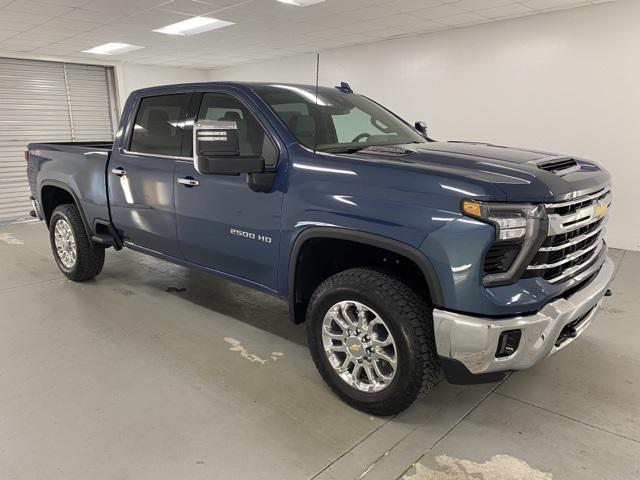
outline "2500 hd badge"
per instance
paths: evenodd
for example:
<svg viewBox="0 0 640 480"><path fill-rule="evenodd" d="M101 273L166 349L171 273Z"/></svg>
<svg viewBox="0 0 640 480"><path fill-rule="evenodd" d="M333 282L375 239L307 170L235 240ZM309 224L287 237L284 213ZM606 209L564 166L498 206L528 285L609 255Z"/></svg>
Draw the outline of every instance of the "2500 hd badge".
<svg viewBox="0 0 640 480"><path fill-rule="evenodd" d="M230 230L230 234L233 235L250 239L255 240L261 241L267 243L272 243L272 238L268 236L263 235L231 228Z"/></svg>

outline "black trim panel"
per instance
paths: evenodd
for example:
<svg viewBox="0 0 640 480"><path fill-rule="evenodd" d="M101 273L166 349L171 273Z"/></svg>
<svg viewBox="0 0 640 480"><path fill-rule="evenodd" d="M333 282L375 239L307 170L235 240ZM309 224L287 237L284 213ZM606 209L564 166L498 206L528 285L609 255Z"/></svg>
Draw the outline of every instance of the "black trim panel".
<svg viewBox="0 0 640 480"><path fill-rule="evenodd" d="M110 221L98 218L94 222L94 232L97 232L97 225L101 225L106 227L110 233L111 237L111 241L110 245L114 246L114 250L121 250L123 247L123 242L120 238L116 230L113 225ZM103 241L105 239L99 238Z"/></svg>
<svg viewBox="0 0 640 480"><path fill-rule="evenodd" d="M443 297L441 287L434 268L426 256L418 250L404 243L385 237L364 232L335 227L310 227L301 232L296 239L291 253L289 266L288 293L291 319L294 323L298 323L298 316L303 312L296 312L295 295L295 284L297 261L301 248L306 241L312 238L327 238L353 241L388 250L411 260L419 267L427 283L432 302L434 307L441 308L443 304Z"/></svg>
<svg viewBox="0 0 640 480"><path fill-rule="evenodd" d="M44 210L44 206L42 201L43 197L42 193L45 187L49 186L59 188L65 191L71 195L77 207L83 222L86 231L89 236L93 235L94 233L91 229L89 224L86 218L82 207L78 197L72 189L68 185L56 180L46 180L41 183L39 192L40 200L40 205L42 212L45 217L44 219L48 226L48 221Z"/></svg>
<svg viewBox="0 0 640 480"><path fill-rule="evenodd" d="M463 363L458 360L439 356L439 361L448 382L452 384L461 385L466 385L498 382L503 380L510 371L493 372L481 374L474 374L469 371Z"/></svg>

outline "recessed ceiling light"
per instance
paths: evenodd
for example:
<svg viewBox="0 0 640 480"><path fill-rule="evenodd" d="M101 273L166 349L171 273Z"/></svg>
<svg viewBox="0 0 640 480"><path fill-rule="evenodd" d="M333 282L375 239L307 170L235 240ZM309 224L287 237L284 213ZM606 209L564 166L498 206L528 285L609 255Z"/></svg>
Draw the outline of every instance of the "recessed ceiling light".
<svg viewBox="0 0 640 480"><path fill-rule="evenodd" d="M235 23L214 18L197 16L157 29L152 30L155 32L173 35L195 35L207 31L232 25Z"/></svg>
<svg viewBox="0 0 640 480"><path fill-rule="evenodd" d="M125 53L136 50L144 48L145 47L133 45L125 43L111 42L87 50L83 50L83 53L87 53L103 55L113 55Z"/></svg>
<svg viewBox="0 0 640 480"><path fill-rule="evenodd" d="M300 6L305 7L303 6L308 6L319 3L324 1L326 0L276 0L282 3Z"/></svg>

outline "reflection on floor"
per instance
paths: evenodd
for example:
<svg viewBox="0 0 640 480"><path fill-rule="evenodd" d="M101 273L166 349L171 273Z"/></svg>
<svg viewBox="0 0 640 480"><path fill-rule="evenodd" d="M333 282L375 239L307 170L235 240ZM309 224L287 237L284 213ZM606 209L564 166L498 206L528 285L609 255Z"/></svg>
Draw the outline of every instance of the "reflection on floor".
<svg viewBox="0 0 640 480"><path fill-rule="evenodd" d="M374 418L351 409L330 393L316 373L307 351L304 327L289 324L286 303L226 282L129 251L108 252L105 270L95 281L77 285L62 278L53 262L44 225L36 223L0 226L0 479L134 478L139 479L397 479L511 479L640 479L640 321L640 252L611 251L619 269L611 297L586 335L534 369L512 375L504 383L461 387L442 383L414 406L395 418Z"/></svg>

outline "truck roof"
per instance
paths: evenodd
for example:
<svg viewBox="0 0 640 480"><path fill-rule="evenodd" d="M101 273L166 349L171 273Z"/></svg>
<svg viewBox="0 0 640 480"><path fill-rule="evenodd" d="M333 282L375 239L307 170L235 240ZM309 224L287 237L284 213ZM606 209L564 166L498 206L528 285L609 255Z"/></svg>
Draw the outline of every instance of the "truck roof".
<svg viewBox="0 0 640 480"><path fill-rule="evenodd" d="M179 92L186 89L203 88L212 88L218 86L231 86L238 87L242 89L252 89L256 87L281 86L296 88L309 91L315 91L316 85L276 82L254 82L232 81L213 81L211 82L205 82L185 83L162 85L135 90L131 93L141 95L163 92ZM335 91L335 87L322 86L318 86L318 91L328 90Z"/></svg>

